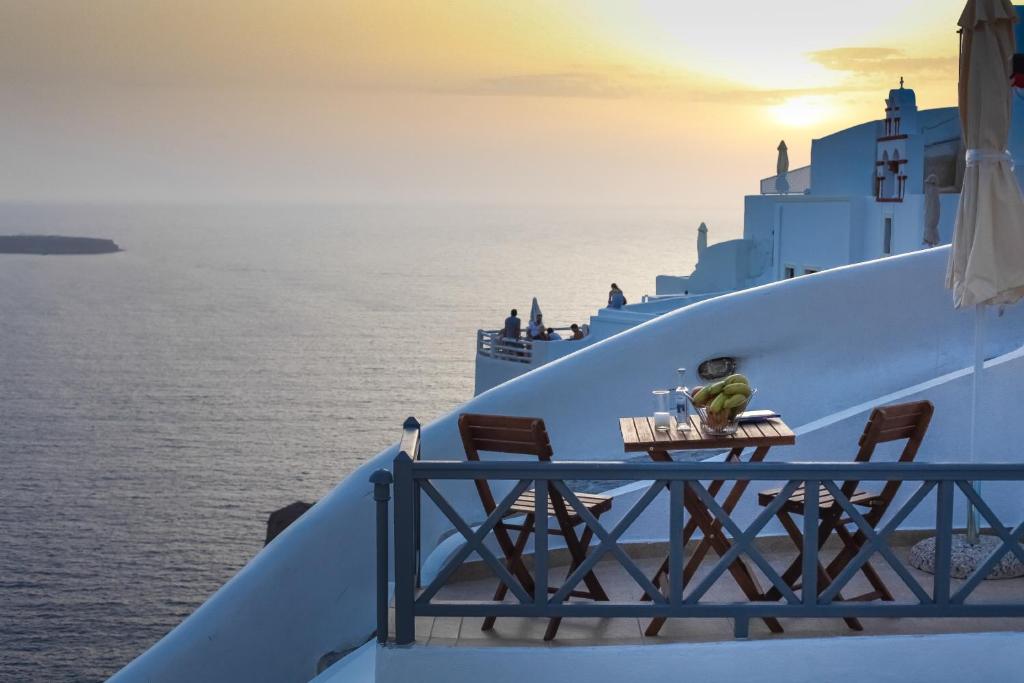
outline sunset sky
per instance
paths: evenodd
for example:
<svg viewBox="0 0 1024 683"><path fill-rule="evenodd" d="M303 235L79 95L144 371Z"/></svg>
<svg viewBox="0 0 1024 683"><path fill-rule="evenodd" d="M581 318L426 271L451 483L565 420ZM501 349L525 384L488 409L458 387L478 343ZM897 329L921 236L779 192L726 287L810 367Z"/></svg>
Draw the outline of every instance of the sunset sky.
<svg viewBox="0 0 1024 683"><path fill-rule="evenodd" d="M964 0L863 0L847 3L806 0L691 2L569 0L496 2L459 0L279 1L245 0L0 0L0 201L238 201L678 205L695 209L734 207L774 170L776 144L785 137L794 168L809 161L810 139L883 114L883 98L903 75L923 107L954 105L957 46L955 24Z"/></svg>

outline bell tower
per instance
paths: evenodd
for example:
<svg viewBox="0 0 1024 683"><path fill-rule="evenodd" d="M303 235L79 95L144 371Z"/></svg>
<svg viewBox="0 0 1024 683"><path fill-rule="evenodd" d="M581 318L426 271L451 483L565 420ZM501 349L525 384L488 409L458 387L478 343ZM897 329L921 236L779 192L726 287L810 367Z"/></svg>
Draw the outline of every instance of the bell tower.
<svg viewBox="0 0 1024 683"><path fill-rule="evenodd" d="M906 193L908 178L908 139L918 132L916 96L913 90L904 87L904 80L901 76L899 89L891 89L885 103L885 116L876 144L875 198L879 202L902 202Z"/></svg>

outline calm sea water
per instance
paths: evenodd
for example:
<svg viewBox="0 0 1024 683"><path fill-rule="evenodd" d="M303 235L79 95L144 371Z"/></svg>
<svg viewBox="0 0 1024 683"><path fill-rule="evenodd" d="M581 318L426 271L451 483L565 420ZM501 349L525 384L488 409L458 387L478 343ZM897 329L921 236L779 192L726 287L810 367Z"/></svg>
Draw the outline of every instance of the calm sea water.
<svg viewBox="0 0 1024 683"><path fill-rule="evenodd" d="M97 681L113 673L179 623L261 548L268 512L295 500L316 500L363 460L397 439L401 419L410 413L428 422L472 396L475 330L499 325L512 305L527 313L532 295L538 295L548 323L586 322L615 280L632 299L653 290L656 273L688 273L695 259L696 217L670 208L617 210L470 208L316 208L18 207L0 207L0 235L21 231L112 237L127 251L107 256L0 256L0 654L0 681Z"/></svg>

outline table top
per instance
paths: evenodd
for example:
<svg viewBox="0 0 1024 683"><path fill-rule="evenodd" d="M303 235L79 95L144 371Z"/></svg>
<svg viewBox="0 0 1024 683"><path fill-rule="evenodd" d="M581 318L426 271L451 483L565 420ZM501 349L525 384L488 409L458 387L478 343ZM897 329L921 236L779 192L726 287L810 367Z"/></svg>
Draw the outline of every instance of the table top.
<svg viewBox="0 0 1024 683"><path fill-rule="evenodd" d="M654 429L654 417L626 417L619 420L625 452L649 451L651 449L666 450L689 450L757 447L795 444L795 434L779 417L760 422L741 424L734 435L712 435L704 432L698 416L690 415L692 429L688 431L679 431L674 427L666 432Z"/></svg>

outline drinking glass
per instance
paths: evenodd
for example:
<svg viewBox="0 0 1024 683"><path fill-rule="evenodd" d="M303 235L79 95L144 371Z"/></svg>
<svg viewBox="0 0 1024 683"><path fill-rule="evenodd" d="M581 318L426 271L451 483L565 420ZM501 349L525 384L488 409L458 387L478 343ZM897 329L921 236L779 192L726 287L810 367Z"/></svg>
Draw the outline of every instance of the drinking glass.
<svg viewBox="0 0 1024 683"><path fill-rule="evenodd" d="M652 391L652 395L654 402L654 418L655 428L660 431L668 431L671 427L671 414L669 408L669 403L670 393L668 390L660 389Z"/></svg>

